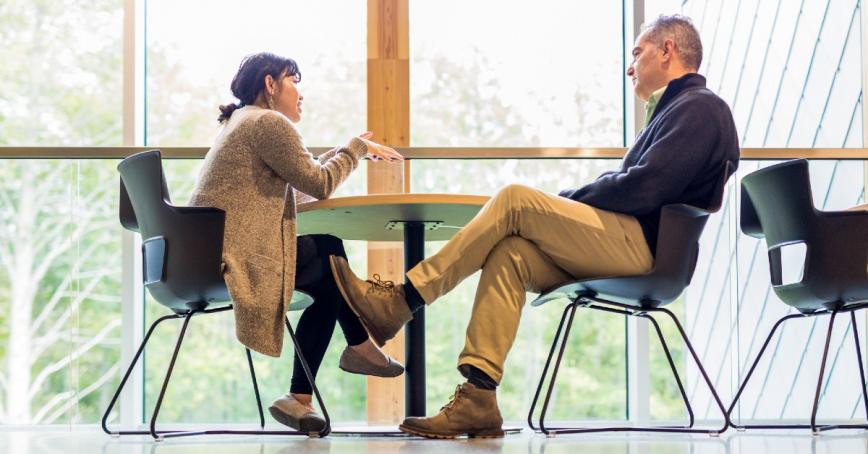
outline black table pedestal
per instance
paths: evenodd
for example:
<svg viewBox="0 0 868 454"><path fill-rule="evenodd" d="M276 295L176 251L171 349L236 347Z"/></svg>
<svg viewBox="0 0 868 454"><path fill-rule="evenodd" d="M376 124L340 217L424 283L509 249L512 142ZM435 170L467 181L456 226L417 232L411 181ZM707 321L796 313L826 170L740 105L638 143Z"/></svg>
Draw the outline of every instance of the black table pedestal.
<svg viewBox="0 0 868 454"><path fill-rule="evenodd" d="M426 416L425 341L425 311L424 307L416 311L412 320L406 324L405 345L405 416ZM424 246L425 226L423 222L405 221L404 226L404 264L405 274L417 264L424 259Z"/></svg>

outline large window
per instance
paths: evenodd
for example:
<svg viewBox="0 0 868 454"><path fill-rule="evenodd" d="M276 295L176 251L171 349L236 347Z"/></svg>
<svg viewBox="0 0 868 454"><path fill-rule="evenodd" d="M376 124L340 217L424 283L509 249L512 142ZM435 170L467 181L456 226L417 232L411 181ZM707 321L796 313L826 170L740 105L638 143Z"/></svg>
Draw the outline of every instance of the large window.
<svg viewBox="0 0 868 454"><path fill-rule="evenodd" d="M859 1L743 2L649 0L645 5L646 20L677 12L690 16L700 32L705 55L699 72L707 76L708 87L722 97L732 109L743 147L861 147L863 134L861 70L861 25ZM776 298L769 285L768 262L764 243L741 234L737 229L738 191L734 185L721 212L711 219L701 241L699 267L678 308L705 365L722 396L732 396L775 321L789 310ZM777 359L773 366L765 359L740 402L736 417L748 419L801 418L810 413L811 400L797 397L813 394L820 365L821 339L824 332L823 320L791 321L774 340L767 355ZM819 417L851 419L861 396L853 379L858 377L854 346L844 334L850 332L847 324L839 323L832 342L831 381L826 381ZM813 161L810 166L815 207L825 210L838 210L864 202L865 169L862 160L844 161ZM706 400L694 408L699 418L717 418L718 412L703 387L698 371L688 362L681 362L690 377L687 384L689 394ZM742 160L738 178L770 163ZM651 370L655 391L667 377L656 361ZM799 275L799 261L796 257L786 271ZM678 405L678 395L672 395L671 406ZM864 316L859 325L864 330Z"/></svg>
<svg viewBox="0 0 868 454"><path fill-rule="evenodd" d="M116 180L113 161L45 160L0 160L0 424L58 424L96 421L104 408L107 394L118 381L120 334L121 241L116 228ZM0 12L0 112L0 146L42 146L121 145L122 1L101 0L92 2L2 2Z"/></svg>
<svg viewBox="0 0 868 454"><path fill-rule="evenodd" d="M546 0L529 5L526 1L413 2L410 11L411 73L411 144L418 146L515 147L524 146L620 146L623 142L623 82L621 3L590 4L581 2ZM570 366L561 379L566 389L559 392L552 417L618 419L626 416L624 319L593 314L576 320L582 336L573 337ZM491 195L506 184L519 183L553 192L589 182L604 169L617 165L617 161L564 160L413 161L411 191ZM437 409L461 379L455 368L464 341L478 278L478 272L440 300L426 313L428 330L441 341L428 343L428 408ZM505 419L518 420L525 418L548 347L561 313L554 306L535 309L526 308L518 338L509 355L499 401ZM439 249L443 243L429 243L426 248L429 255Z"/></svg>
<svg viewBox="0 0 868 454"><path fill-rule="evenodd" d="M237 102L228 88L244 55L267 51L296 59L303 77L298 89L304 97L303 120L297 125L308 146L333 146L345 144L366 129L365 2L254 1L239 9L233 1L209 2L206 9L200 3L153 0L147 1L147 143L161 146L210 145L219 130L217 105ZM249 422L258 420L243 348L235 339L233 318L230 312L192 321L179 368L172 381L160 419L166 421L224 421ZM341 373L336 364L345 342L338 326L318 378L318 385L327 390L330 414L339 421L365 421L366 396L364 377ZM293 352L288 336L280 359L254 355L264 405L289 390ZM159 392L168 358L174 346L179 327L165 329L148 355L145 389L145 409L149 412ZM189 199L201 161L165 161L172 199L183 205ZM361 166L339 190L338 195L364 193L365 167ZM365 243L348 241L347 250L354 263L365 263ZM149 300L146 304L148 323L166 312L161 306ZM298 315L292 314L294 324Z"/></svg>
<svg viewBox="0 0 868 454"><path fill-rule="evenodd" d="M588 311L576 315L567 360L560 376L550 418L619 419L626 417L626 386L625 325L622 317ZM592 181L596 170L616 165L618 160L437 160L414 161L412 192L450 192L466 194L492 194L502 187L516 182L551 192L571 186L578 186ZM511 350L505 366L503 384L498 393L500 409L505 419L516 421L525 419L564 305L554 303L533 309L529 304L537 295L528 295L517 339ZM475 273L426 311L426 321L429 332L427 348L428 408L435 409L444 404L444 399L462 379L456 370L458 355L464 347L466 329L471 314L479 273ZM426 255L434 254L444 242L428 242ZM474 178L455 178L454 175L472 175Z"/></svg>
<svg viewBox="0 0 868 454"><path fill-rule="evenodd" d="M364 1L303 1L257 0L246 3L242 9L236 1L182 2L167 0L147 0L147 143L162 146L209 146L219 130L216 119L219 113L217 106L237 101L230 92L230 84L244 56L265 51L292 58L299 64L302 80L299 89L304 98L304 113L299 128L309 146L333 146L346 144L350 138L365 131L366 119L366 10Z"/></svg>
<svg viewBox="0 0 868 454"><path fill-rule="evenodd" d="M676 12L693 17L706 51L700 73L732 109L742 147L864 147L862 18L861 1L661 0L610 2L491 0L411 0L409 4L410 144L421 147L621 147L632 143L626 112L634 109L632 91L624 84L624 49L631 46L624 5L640 7L646 20ZM145 133L135 145L208 147L219 133L217 105L235 101L228 88L243 56L266 50L294 58L301 68L305 113L298 127L310 147L340 146L367 128L367 8L365 0L281 0L182 2L167 0L113 0L32 2L9 0L0 6L0 147L113 147L130 144L130 112L144 112L135 127ZM122 373L121 352L134 350L121 290L135 277L122 257L132 249L117 221L117 159L0 159L0 424L97 423ZM738 232L738 178L770 162L743 160L722 210L711 218L702 239L697 271L687 292L673 304L724 401L728 401L773 322L788 310L770 290L764 244ZM257 422L243 348L235 339L231 313L198 318L191 325L161 417L166 422ZM588 312L579 312L551 418L616 419L627 417L627 340L623 318ZM551 191L583 185L617 164L617 159L436 159L411 162L411 191L491 194L509 182ZM771 345L777 364L762 363L737 412L740 419L802 418L816 379L822 322L796 321ZM474 275L428 311L428 412L438 409L461 379L455 369L478 280ZM506 420L523 420L562 307L528 308L506 366L500 401ZM866 162L857 160L811 161L814 202L819 209L842 209L865 201ZM819 417L851 419L860 409L854 348L841 322L833 338L829 366L835 378L826 385ZM356 422L366 420L366 380L335 367L344 342L337 328L318 377L335 421ZM660 419L681 419L685 412L652 329L648 369L650 413ZM127 389L144 400L144 413L126 421L149 417L180 324L165 323L152 341L145 362L144 389ZM662 323L698 419L717 418L716 409L672 327ZM254 355L264 403L288 390L292 353L288 344L281 360ZM173 202L186 204L202 160L164 160ZM133 33L123 14L143 10L143 62L122 44ZM340 196L367 192L364 164L338 192ZM365 272L366 242L346 243L354 270ZM147 324L168 311L145 296L144 318L129 321ZM132 67L144 81L143 96L137 99L124 76ZM112 423L133 412L125 406L110 416ZM443 244L431 242L425 251L432 255Z"/></svg>
<svg viewBox="0 0 868 454"><path fill-rule="evenodd" d="M122 59L121 32L122 0L99 0L85 4L67 0L54 2L30 2L16 1L4 2L0 8L0 38L4 44L0 50L0 130L0 146L98 146L121 145Z"/></svg>
<svg viewBox="0 0 868 454"><path fill-rule="evenodd" d="M621 2L581 2L561 0L547 0L530 3L522 0L450 1L410 2L411 82L411 143L415 146L622 146L623 119Z"/></svg>

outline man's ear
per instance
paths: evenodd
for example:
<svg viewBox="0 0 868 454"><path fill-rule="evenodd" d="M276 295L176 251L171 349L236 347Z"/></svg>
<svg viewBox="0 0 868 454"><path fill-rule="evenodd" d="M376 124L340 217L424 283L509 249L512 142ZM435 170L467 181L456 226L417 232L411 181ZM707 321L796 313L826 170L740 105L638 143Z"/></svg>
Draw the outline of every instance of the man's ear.
<svg viewBox="0 0 868 454"><path fill-rule="evenodd" d="M663 56L669 58L667 59L672 59L673 55L674 55L675 45L674 41L670 38L667 38L664 42L662 48L663 52Z"/></svg>

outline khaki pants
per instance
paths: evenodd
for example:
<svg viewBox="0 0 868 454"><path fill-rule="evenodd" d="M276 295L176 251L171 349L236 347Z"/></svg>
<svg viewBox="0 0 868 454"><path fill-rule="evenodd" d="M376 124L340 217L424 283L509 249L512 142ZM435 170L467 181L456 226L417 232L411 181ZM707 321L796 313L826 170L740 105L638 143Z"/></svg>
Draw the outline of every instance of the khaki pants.
<svg viewBox="0 0 868 454"><path fill-rule="evenodd" d="M639 224L634 217L598 209L585 204L520 185L510 185L499 191L464 228L459 231L439 252L416 266L406 274L428 305L448 292L476 270L482 271L466 336L465 346L459 358L459 366L467 364L477 367L499 383L502 379L504 362L515 338L527 291L538 293L578 279L607 276L641 274L651 270L653 260Z"/></svg>

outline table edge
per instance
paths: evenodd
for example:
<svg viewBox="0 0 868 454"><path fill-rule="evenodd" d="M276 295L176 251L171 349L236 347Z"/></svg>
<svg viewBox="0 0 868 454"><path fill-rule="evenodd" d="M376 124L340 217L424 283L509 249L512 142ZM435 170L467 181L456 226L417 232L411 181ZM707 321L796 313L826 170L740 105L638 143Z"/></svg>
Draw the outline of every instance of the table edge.
<svg viewBox="0 0 868 454"><path fill-rule="evenodd" d="M460 194L430 193L401 193L397 194L371 194L355 196L338 197L299 204L297 208L297 213L326 209L391 204L431 204L438 203L454 205L466 205L481 206L488 202L491 196Z"/></svg>

